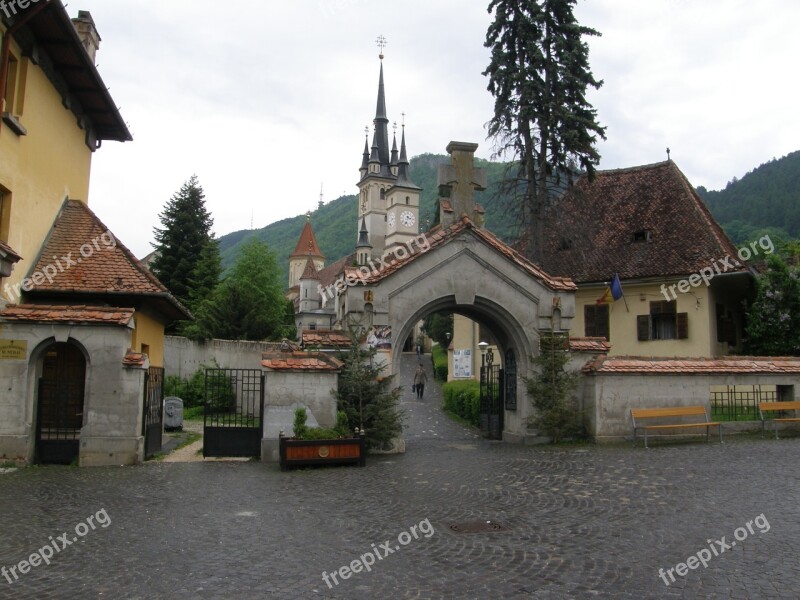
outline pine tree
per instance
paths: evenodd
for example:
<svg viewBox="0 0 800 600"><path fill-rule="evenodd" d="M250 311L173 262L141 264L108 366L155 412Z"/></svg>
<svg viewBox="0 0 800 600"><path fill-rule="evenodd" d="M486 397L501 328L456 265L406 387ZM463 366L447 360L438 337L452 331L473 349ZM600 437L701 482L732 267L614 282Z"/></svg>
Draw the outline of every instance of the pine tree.
<svg viewBox="0 0 800 600"><path fill-rule="evenodd" d="M197 177L193 175L169 201L159 216L162 228L154 228L156 256L152 263L151 270L179 301L188 306L192 303L191 293L192 287L191 279L205 247L211 238L210 230L214 222L205 205L205 195Z"/></svg>
<svg viewBox="0 0 800 600"><path fill-rule="evenodd" d="M773 254L767 258L768 270L757 279L757 291L755 301L747 312L746 337L744 345L745 353L764 356L800 356L800 274L797 267L788 265L780 256Z"/></svg>
<svg viewBox="0 0 800 600"><path fill-rule="evenodd" d="M345 363L338 377L338 388L335 393L339 411L344 411L351 426L366 430L367 445L371 448L382 448L388 445L392 438L398 437L401 433L404 414L398 407L400 388L390 389L394 376L383 376L386 365L377 363L374 359L377 352L374 348L362 348L356 336L351 334L351 344L348 352L340 354L340 359Z"/></svg>
<svg viewBox="0 0 800 600"><path fill-rule="evenodd" d="M603 82L595 79L589 68L588 46L582 37L601 35L596 30L580 25L572 13L577 0L491 0L487 11L494 12L494 19L487 32L485 46L491 49L491 61L484 74L489 77L488 89L495 98L494 115L488 124L488 133L496 142L495 156L511 155L514 164L507 174L505 189L522 196L516 206L521 234L527 236L526 247L533 260L542 260L543 216L551 189L571 183L573 170L581 167L591 178L600 156L594 146L598 137L605 139L605 129L597 123L595 110L586 99L587 88L599 88Z"/></svg>

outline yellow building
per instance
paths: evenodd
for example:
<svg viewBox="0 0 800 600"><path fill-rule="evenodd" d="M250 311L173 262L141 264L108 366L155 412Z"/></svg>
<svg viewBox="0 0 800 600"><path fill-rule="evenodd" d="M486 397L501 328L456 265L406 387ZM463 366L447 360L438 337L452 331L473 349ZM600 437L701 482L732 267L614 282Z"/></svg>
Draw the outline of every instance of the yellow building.
<svg viewBox="0 0 800 600"><path fill-rule="evenodd" d="M743 301L754 296L754 272L747 262L774 250L765 239L743 249L736 249L676 164L670 160L650 165L598 172L591 183L584 176L561 198L554 202L547 216L543 266L548 272L570 277L578 286L575 317L571 337L604 337L611 343L611 355L671 357L710 357L726 355L740 348L744 323ZM619 279L618 294L607 293L616 275Z"/></svg>
<svg viewBox="0 0 800 600"><path fill-rule="evenodd" d="M90 13L81 11L76 19L70 19L61 0L37 3L13 3L0 6L0 30L3 34L0 55L0 90L4 91L0 134L0 388L6 390L0 397L0 459L28 462L78 462L82 465L133 464L161 448L164 327L175 319L191 318L188 312L87 207L92 154L105 141L131 141L130 134L94 63L100 39Z"/></svg>
<svg viewBox="0 0 800 600"><path fill-rule="evenodd" d="M85 202L88 197L92 154L104 140L127 141L133 139L93 62L100 40L90 14L82 11L73 23L59 0L46 4L31 5L25 10L18 10L12 22L0 11L3 39L1 60L4 86L2 117L0 124L0 239L22 257L13 272L1 281L0 294L8 302L18 302L20 285L38 252L65 198L74 198Z"/></svg>

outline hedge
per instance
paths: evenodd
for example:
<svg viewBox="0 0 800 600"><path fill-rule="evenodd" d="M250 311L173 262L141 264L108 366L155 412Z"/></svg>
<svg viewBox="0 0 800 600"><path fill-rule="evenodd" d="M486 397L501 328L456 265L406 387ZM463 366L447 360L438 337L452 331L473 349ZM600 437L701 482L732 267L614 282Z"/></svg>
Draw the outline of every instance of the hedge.
<svg viewBox="0 0 800 600"><path fill-rule="evenodd" d="M479 426L479 412L480 404L479 400L480 392L480 385L478 381L474 380L461 380L444 383L442 387L444 400L444 409L467 421L474 426Z"/></svg>
<svg viewBox="0 0 800 600"><path fill-rule="evenodd" d="M448 352L440 346L436 345L432 349L432 359L435 379L441 381L446 381L448 376Z"/></svg>

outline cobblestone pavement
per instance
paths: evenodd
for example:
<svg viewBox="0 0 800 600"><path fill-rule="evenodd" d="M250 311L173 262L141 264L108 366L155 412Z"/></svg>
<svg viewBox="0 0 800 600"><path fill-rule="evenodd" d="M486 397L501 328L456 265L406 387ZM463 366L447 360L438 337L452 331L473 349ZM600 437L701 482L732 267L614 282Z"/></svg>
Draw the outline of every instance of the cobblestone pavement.
<svg viewBox="0 0 800 600"><path fill-rule="evenodd" d="M84 469L65 467L34 467L0 474L0 566L12 567L44 545L85 534L67 547L11 584L0 577L0 598L137 598L203 599L298 598L796 598L800 587L800 509L800 439L727 438L725 445L698 443L659 445L649 450L627 446L524 447L486 441L438 412L440 393L432 384L421 402L412 399L409 376L415 357L409 355L402 378L408 422L406 455L370 458L366 468L348 467L281 472L272 464L227 462L151 463L138 467ZM667 586L658 575L704 550L711 557ZM485 533L454 533L447 525L474 520L500 522L508 531ZM364 563L381 554L369 568L328 586L322 578L364 555ZM86 524L92 514L95 530Z"/></svg>

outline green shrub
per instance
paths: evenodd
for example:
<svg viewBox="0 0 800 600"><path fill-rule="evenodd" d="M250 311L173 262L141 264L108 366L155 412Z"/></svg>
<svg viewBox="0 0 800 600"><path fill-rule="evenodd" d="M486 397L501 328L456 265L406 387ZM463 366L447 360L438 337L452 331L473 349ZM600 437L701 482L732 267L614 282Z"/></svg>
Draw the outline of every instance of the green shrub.
<svg viewBox="0 0 800 600"><path fill-rule="evenodd" d="M335 428L310 427L306 426L307 418L306 408L297 408L294 413L293 434L294 438L302 440L312 440L335 439L348 437L352 437L353 432L349 431L348 419L344 411L337 411L337 422Z"/></svg>
<svg viewBox="0 0 800 600"><path fill-rule="evenodd" d="M209 368L220 368L216 361L213 358L210 365L202 364L198 370L188 379L180 377L176 375L167 375L164 380L164 397L174 396L182 399L184 403L184 408L188 408L198 406L203 406L205 401L205 371Z"/></svg>
<svg viewBox="0 0 800 600"><path fill-rule="evenodd" d="M445 411L449 412L465 420L475 426L479 426L480 402L480 385L478 381L474 380L459 380L445 383L442 387L444 401L443 403Z"/></svg>
<svg viewBox="0 0 800 600"><path fill-rule="evenodd" d="M306 408L297 408L294 413L293 436L298 439L306 439L305 437L308 431L308 428L306 424L307 419Z"/></svg>
<svg viewBox="0 0 800 600"><path fill-rule="evenodd" d="M448 354L446 350L440 346L434 346L432 349L432 356L435 380L446 381L448 376Z"/></svg>

